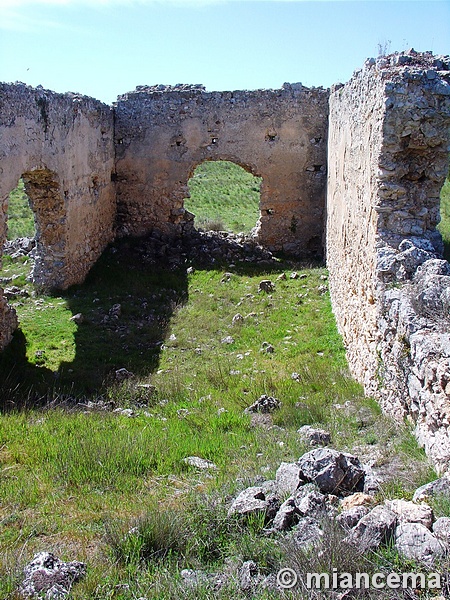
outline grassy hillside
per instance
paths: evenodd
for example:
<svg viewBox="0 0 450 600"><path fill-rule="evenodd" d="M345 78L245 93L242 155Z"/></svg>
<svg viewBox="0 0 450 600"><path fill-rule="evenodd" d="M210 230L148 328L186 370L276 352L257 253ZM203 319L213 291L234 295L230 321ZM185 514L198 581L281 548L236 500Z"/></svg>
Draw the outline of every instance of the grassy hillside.
<svg viewBox="0 0 450 600"><path fill-rule="evenodd" d="M255 177L236 164L226 161L207 161L198 166L189 182L190 198L185 200L185 208L196 216L195 223L197 228L249 233L259 219L260 178Z"/></svg>

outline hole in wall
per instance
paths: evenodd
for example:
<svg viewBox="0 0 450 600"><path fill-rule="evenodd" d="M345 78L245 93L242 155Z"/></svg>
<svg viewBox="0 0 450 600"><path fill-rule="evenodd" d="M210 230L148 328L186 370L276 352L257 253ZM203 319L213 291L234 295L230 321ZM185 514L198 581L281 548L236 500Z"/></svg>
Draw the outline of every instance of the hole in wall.
<svg viewBox="0 0 450 600"><path fill-rule="evenodd" d="M44 240L39 241L42 226L52 234L56 230L55 223L59 215L52 201L59 188L55 180L55 174L44 169L24 173L8 197L7 222L7 239L3 249L2 269L0 270L1 284L8 302L18 313L19 327L12 341L13 353L17 352L14 359L14 372L17 367L20 379L24 376L21 369L37 381L48 376L57 371L63 362L73 360L75 353L73 332L69 327L63 333L58 327L60 317L69 323L72 314L62 299L54 300L53 296L45 294L41 296L37 292L31 278L37 263L41 261L41 271L44 275L50 272L49 265L54 257L47 261L47 253L49 249L46 243L48 234L44 234ZM68 196L68 191L62 190L61 208Z"/></svg>
<svg viewBox="0 0 450 600"><path fill-rule="evenodd" d="M24 179L21 177L16 188L10 192L8 201L7 222L7 240L12 241L18 238L34 238L36 234L35 217L30 205L30 201L25 189Z"/></svg>
<svg viewBox="0 0 450 600"><path fill-rule="evenodd" d="M197 166L188 183L190 197L185 199L184 208L195 215L194 225L196 229L250 233L255 226L260 216L260 188L262 179L257 177L238 164L228 161L206 161Z"/></svg>

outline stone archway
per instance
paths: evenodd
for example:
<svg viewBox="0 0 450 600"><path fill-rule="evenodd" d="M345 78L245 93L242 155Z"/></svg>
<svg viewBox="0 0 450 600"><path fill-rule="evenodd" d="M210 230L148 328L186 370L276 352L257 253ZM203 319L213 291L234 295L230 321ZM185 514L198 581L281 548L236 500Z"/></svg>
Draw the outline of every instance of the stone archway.
<svg viewBox="0 0 450 600"><path fill-rule="evenodd" d="M57 174L44 168L25 172L22 176L31 207L35 215L36 237L36 253L35 262L32 273L33 282L37 288L64 288L66 264L65 257L66 233L66 225L67 215L65 203L63 199Z"/></svg>

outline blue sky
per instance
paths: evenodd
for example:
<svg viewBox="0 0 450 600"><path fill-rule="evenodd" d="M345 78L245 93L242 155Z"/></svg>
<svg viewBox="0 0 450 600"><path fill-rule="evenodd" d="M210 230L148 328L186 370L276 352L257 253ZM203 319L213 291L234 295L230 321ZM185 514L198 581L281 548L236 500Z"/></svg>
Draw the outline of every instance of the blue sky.
<svg viewBox="0 0 450 600"><path fill-rule="evenodd" d="M144 84L202 83L210 90L277 88L285 82L301 82L305 85L329 87L333 82L346 82L367 57L377 56L380 45L394 51L411 48L442 54L450 54L450 0L420 1L378 1L238 0L0 0L0 81L21 81L34 86L40 85L59 92L74 91L93 96L108 103L113 102L118 95Z"/></svg>

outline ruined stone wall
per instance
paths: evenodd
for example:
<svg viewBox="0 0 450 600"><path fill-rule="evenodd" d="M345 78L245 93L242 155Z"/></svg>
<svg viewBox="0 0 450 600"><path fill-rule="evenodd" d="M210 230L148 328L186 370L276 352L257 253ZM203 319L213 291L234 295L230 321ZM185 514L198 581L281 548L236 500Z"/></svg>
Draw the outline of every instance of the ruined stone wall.
<svg viewBox="0 0 450 600"><path fill-rule="evenodd" d="M108 242L112 239L115 214L115 196L110 174L114 171L113 116L109 107L93 99L73 94L58 94L40 88L34 89L23 84L0 84L0 248L5 240L8 196L22 176L35 214L37 233L37 257L34 269L34 280L39 287L66 288L72 284L81 282ZM15 319L7 308L0 291L0 348L8 342Z"/></svg>
<svg viewBox="0 0 450 600"><path fill-rule="evenodd" d="M415 423L417 436L441 471L450 467L450 266L441 258L442 243L436 228L439 219L440 191L448 171L448 155L450 136L450 76L448 60L412 52L369 61L348 83L331 93L328 153L327 243L327 261L330 272L330 292L339 329L343 336L351 370L364 385L367 393L376 395L381 401L383 409L400 419L409 418Z"/></svg>
<svg viewBox="0 0 450 600"><path fill-rule="evenodd" d="M139 236L155 228L175 234L192 227L192 217L184 210L184 199L189 195L187 183L197 165L206 160L231 160L262 179L258 241L271 249L304 254L316 253L322 250L325 205L328 90L309 89L297 84L285 84L282 90L216 92L206 93L202 86L142 87L119 98L115 108L116 172L119 230Z"/></svg>

